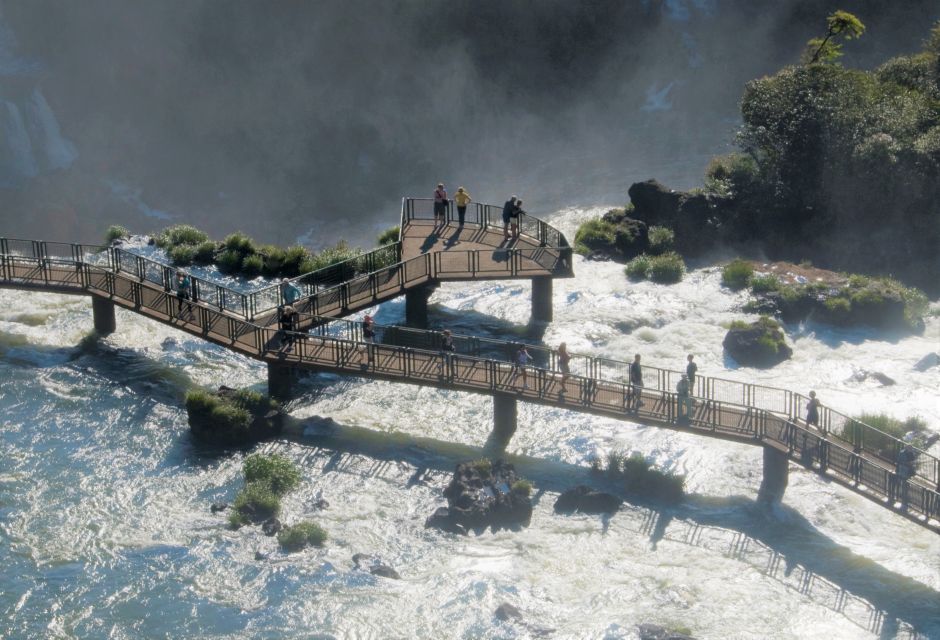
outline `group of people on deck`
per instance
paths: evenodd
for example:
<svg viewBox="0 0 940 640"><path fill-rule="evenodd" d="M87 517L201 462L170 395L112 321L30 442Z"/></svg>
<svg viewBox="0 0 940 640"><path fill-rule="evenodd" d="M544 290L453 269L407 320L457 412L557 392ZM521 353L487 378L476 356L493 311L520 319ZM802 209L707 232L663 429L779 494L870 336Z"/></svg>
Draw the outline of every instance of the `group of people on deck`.
<svg viewBox="0 0 940 640"><path fill-rule="evenodd" d="M504 239L518 239L520 234L519 227L520 216L526 212L522 208L523 201L513 194L504 204L502 215ZM435 222L435 226L445 226L450 202L444 183L439 183L433 193L433 207ZM454 195L453 200L457 210L459 227L464 227L467 207L473 199L465 188L461 186Z"/></svg>

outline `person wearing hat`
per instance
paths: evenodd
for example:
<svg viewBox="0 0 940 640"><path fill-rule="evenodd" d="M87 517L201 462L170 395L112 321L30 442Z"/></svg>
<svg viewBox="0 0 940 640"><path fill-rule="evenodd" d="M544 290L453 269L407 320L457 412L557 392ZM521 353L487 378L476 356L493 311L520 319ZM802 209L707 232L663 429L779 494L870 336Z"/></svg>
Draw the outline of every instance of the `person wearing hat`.
<svg viewBox="0 0 940 640"><path fill-rule="evenodd" d="M687 374L682 374L676 388L678 398L677 415L677 420L682 421L689 421L692 411L692 399L690 393L690 386Z"/></svg>
<svg viewBox="0 0 940 640"><path fill-rule="evenodd" d="M465 217L467 206L472 200L470 195L462 186L458 188L454 198L457 210L459 227L463 227L465 222Z"/></svg>
<svg viewBox="0 0 940 640"><path fill-rule="evenodd" d="M439 183L434 192L434 209L435 223L443 226L446 218L446 211L448 203L448 196L443 183Z"/></svg>

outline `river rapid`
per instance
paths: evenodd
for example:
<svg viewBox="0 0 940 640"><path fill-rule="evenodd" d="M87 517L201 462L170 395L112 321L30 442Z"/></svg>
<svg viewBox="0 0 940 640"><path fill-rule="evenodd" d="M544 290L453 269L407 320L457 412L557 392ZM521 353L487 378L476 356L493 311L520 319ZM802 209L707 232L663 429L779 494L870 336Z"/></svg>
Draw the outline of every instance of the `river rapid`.
<svg viewBox="0 0 940 640"><path fill-rule="evenodd" d="M293 435L251 450L285 454L300 466L305 480L285 501L282 520L314 519L331 535L324 548L286 555L255 526L231 531L223 514L210 514L210 503L231 500L242 485L241 461L248 452L222 453L200 449L190 439L182 398L189 385L266 388L264 365L119 309L116 333L96 344L81 341L91 328L91 304L84 298L0 290L0 638L518 638L636 638L640 622L687 629L697 638L940 638L940 537L814 474L792 467L783 506L769 513L753 504L761 476L761 449L520 402L518 429L509 447L514 463L535 485L535 512L528 529L459 537L424 528L424 519L444 502L441 491L457 461L481 457L492 419L492 402L483 396L319 374L305 379L289 410L301 422ZM940 429L940 367L917 373L912 365L929 351L940 351L940 318L931 317L923 335L906 337L808 324L787 327L794 358L768 371L739 368L722 354L721 339L745 297L720 288L720 269L694 265L682 283L672 286L628 283L619 265L575 258L576 278L554 282L555 319L542 338L548 345L566 341L571 351L624 359L640 352L649 365L682 368L686 353L695 353L700 373L819 393L822 402L848 413L871 411L922 416L933 430ZM561 489L589 480L588 460L615 449L641 452L665 470L685 474L689 500L676 508L627 503L613 517L556 516L551 507ZM501 338L523 335L529 314L528 284L505 282L444 284L431 298L433 326ZM353 569L353 553L372 553L402 574L398 582ZM572 238L577 224L600 209L570 209L548 219ZM851 379L859 368L883 372L898 382L890 388ZM375 308L380 325L403 321L402 299ZM525 623L499 622L492 613L504 601L521 609ZM314 509L319 496L331 503L324 512Z"/></svg>

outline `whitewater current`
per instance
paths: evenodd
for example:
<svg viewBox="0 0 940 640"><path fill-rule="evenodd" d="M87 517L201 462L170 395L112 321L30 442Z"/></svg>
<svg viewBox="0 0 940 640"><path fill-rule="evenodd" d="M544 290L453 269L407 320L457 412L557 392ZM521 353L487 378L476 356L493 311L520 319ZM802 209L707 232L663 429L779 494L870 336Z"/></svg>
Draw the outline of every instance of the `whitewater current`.
<svg viewBox="0 0 940 640"><path fill-rule="evenodd" d="M231 501L242 484L241 463L247 452L204 451L190 440L182 398L191 385L266 388L264 365L119 309L116 333L96 343L82 342L91 327L91 305L86 298L0 290L0 638L636 638L640 622L686 629L697 638L940 638L940 537L815 474L793 467L782 507L770 512L753 504L761 476L761 449L521 402L518 429L509 446L512 461L534 484L535 511L529 528L462 537L423 528L426 517L445 502L441 493L457 461L481 457L492 419L492 401L484 396L321 374L306 378L289 409L304 433L252 448L289 456L303 470L303 483L284 502L282 521L315 520L330 533L326 547L287 555L255 526L233 531L210 504ZM723 355L721 342L730 321L742 318L743 295L722 289L717 267L693 265L682 283L672 286L627 282L619 265L575 260L576 278L554 281L555 318L541 338L550 345L566 341L570 350L626 360L639 352L650 365L678 368L694 352L700 373L819 393L823 403L851 414L867 411L921 417L940 430L940 367L917 373L912 364L940 347L940 318L931 317L922 336L901 336L808 323L787 327L794 358L768 371L740 368ZM554 515L552 506L560 490L590 480L589 459L616 449L641 453L667 471L685 474L689 500L678 508L628 502L612 517ZM431 297L431 324L499 338L525 334L530 308L527 282L446 283ZM354 553L370 553L399 572L402 580L383 579L352 567ZM578 222L600 210L571 208L549 219L572 237ZM402 322L405 305L399 299L374 308L379 324ZM852 378L859 368L882 372L898 382L890 387ZM504 601L520 608L524 622L496 620L493 610ZM321 496L330 508L315 509Z"/></svg>

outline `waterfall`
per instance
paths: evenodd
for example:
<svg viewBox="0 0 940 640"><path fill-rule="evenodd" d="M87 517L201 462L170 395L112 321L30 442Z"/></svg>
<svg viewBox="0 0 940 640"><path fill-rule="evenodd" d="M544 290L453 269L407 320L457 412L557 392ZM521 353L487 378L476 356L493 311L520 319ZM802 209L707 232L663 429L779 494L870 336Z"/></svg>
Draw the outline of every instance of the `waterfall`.
<svg viewBox="0 0 940 640"><path fill-rule="evenodd" d="M3 100L0 104L0 185L8 185L14 183L23 178L31 178L38 175L39 169L33 150L33 145L19 108L14 102Z"/></svg>

